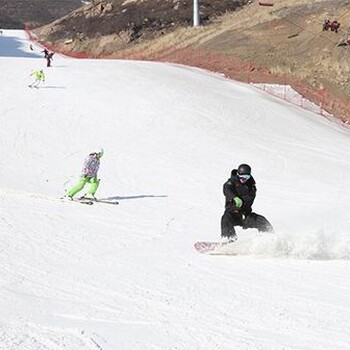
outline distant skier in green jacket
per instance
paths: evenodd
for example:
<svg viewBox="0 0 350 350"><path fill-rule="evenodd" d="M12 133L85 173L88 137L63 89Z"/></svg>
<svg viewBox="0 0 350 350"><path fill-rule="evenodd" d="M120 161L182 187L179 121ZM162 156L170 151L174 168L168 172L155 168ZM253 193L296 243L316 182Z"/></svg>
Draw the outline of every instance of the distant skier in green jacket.
<svg viewBox="0 0 350 350"><path fill-rule="evenodd" d="M41 82L45 82L45 75L42 69L40 70L36 70L31 73L30 76L32 76L36 79L28 86L31 87L38 87L38 86Z"/></svg>
<svg viewBox="0 0 350 350"><path fill-rule="evenodd" d="M90 154L85 160L84 165L82 171L81 177L78 183L70 189L68 191L66 195L68 198L73 199L74 196L84 188L87 183L89 183L90 187L88 192L81 198L96 200L95 195L99 185L100 180L97 177L97 173L99 169L100 164L100 160L104 153L103 148L99 152L95 152Z"/></svg>

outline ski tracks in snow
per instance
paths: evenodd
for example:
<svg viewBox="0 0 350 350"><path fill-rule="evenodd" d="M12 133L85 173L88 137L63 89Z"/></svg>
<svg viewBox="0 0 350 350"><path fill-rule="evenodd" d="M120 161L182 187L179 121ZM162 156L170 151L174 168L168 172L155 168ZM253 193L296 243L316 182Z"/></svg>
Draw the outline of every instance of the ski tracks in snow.
<svg viewBox="0 0 350 350"><path fill-rule="evenodd" d="M55 350L65 348L71 350L104 350L103 346L92 336L88 335L84 330L70 329L65 328L64 330L58 327L43 327L39 325L26 323L24 325L18 322L14 323L0 324L0 350L31 350L35 349L42 350Z"/></svg>

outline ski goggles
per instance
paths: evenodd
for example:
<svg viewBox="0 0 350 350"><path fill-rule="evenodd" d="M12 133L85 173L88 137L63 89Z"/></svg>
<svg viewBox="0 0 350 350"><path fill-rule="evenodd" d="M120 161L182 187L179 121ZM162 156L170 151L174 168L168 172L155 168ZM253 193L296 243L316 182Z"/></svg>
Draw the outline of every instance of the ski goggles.
<svg viewBox="0 0 350 350"><path fill-rule="evenodd" d="M243 175L238 174L238 178L243 181L246 181L250 179L251 175L247 174L241 174Z"/></svg>

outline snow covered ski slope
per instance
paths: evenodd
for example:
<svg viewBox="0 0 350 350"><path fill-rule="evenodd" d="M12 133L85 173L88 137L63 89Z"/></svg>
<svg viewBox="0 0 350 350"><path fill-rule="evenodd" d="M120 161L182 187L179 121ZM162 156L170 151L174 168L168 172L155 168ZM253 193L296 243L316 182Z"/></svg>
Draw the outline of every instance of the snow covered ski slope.
<svg viewBox="0 0 350 350"><path fill-rule="evenodd" d="M350 262L350 131L338 124L264 94L252 87L198 70L168 64L104 60L75 60L54 55L53 67L47 69L39 47L31 49L22 32L4 30L0 45L0 350L213 350L301 350L348 350L350 342ZM224 205L222 186L229 176L231 169L244 162L251 164L258 189L254 210L269 218L277 234L258 235L255 231L237 231L239 239L225 257L198 254L193 247L194 241L217 241L220 235L220 220ZM57 200L78 178L85 155L101 148L105 150L99 173L101 184L96 197L120 201L120 205L85 205ZM30 70L42 68L46 72L46 82L38 89L28 89Z"/></svg>

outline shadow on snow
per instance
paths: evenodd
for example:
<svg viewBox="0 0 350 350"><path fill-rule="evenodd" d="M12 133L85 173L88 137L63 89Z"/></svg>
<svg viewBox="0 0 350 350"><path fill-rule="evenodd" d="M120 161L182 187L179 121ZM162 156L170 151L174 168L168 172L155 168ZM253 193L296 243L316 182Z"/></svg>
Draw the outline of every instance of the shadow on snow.
<svg viewBox="0 0 350 350"><path fill-rule="evenodd" d="M102 199L105 200L126 200L135 199L152 198L162 198L169 197L166 195L136 195L134 196L113 196L105 198Z"/></svg>
<svg viewBox="0 0 350 350"><path fill-rule="evenodd" d="M41 53L37 52L37 53L32 52L34 53L24 51L23 48L24 42L19 40L16 38L12 37L0 36L0 57L12 57L33 58L42 58L42 57Z"/></svg>

